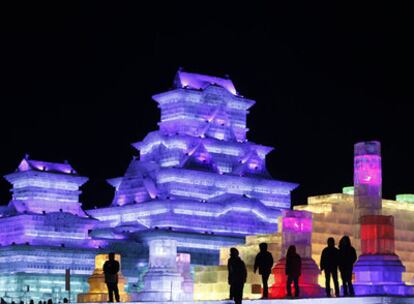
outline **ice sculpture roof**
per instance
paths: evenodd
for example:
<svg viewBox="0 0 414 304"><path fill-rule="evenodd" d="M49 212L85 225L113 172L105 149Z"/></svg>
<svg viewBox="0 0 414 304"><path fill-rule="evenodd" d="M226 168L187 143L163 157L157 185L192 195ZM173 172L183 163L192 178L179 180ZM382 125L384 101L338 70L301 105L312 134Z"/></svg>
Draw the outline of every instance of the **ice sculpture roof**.
<svg viewBox="0 0 414 304"><path fill-rule="evenodd" d="M70 164L66 162L64 163L57 163L49 162L34 160L29 159L27 155L20 163L16 171L21 171L19 172L26 171L45 171L57 173L72 174L77 174L77 173Z"/></svg>
<svg viewBox="0 0 414 304"><path fill-rule="evenodd" d="M175 87L180 88L204 89L211 85L216 85L224 88L228 91L234 95L237 95L237 92L232 81L229 79L212 76L186 72L178 70L174 83Z"/></svg>

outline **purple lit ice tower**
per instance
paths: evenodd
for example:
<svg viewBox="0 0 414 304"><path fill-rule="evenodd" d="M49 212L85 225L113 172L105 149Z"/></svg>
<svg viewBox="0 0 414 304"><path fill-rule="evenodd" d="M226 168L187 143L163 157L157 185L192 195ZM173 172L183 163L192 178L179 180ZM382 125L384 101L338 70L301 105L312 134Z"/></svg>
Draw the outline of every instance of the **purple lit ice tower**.
<svg viewBox="0 0 414 304"><path fill-rule="evenodd" d="M367 142L362 142L355 144L354 159L354 189L355 207L360 213L360 215L369 214L377 214L380 212L382 205L382 182L381 159L381 146L379 141L369 141Z"/></svg>
<svg viewBox="0 0 414 304"><path fill-rule="evenodd" d="M25 296L29 296L33 299L42 299L47 294L55 300L69 296L65 290L65 269L71 269L73 294L81 292L87 287L86 279L93 269L93 261L99 246L105 246L107 242L93 239L88 233L98 224L98 220L89 217L82 209L79 200L80 191L79 187L86 182L88 178L78 175L69 163L56 163L33 160L26 156L20 163L16 171L4 177L12 184L12 199L0 214L0 226L5 228L0 229L0 295L4 298L21 299ZM28 285L31 294L25 294Z"/></svg>
<svg viewBox="0 0 414 304"><path fill-rule="evenodd" d="M158 130L150 132L142 141L132 144L139 152L139 157L132 160L124 176L109 180L116 190L112 207L88 211L91 215L98 219L107 221L109 225L119 231L133 228L136 238L142 232L155 227L174 231L179 247L192 253L192 263L217 263L219 247L242 243L244 236L261 233L275 233L277 228L277 219L281 214L281 210L290 208L290 193L298 185L272 179L266 168L266 156L273 148L247 141L246 136L247 132L246 119L250 108L255 102L239 95L230 79L185 72L180 69L176 75L173 89L153 96L161 111L161 119ZM192 233L193 237L189 238L187 233Z"/></svg>

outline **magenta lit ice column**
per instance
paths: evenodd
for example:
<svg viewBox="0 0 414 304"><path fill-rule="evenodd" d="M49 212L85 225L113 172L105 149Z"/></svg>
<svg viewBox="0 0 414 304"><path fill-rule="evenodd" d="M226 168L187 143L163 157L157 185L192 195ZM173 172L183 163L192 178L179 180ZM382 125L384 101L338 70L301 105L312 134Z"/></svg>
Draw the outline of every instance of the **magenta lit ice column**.
<svg viewBox="0 0 414 304"><path fill-rule="evenodd" d="M286 262L286 258L285 257L289 246L294 245L302 260L302 274L299 279L300 293L302 297L318 297L323 294L323 290L318 284L318 277L320 273L318 266L312 258L311 254L312 250L312 213L305 211L301 211L283 210L282 229L282 248L281 257L275 266L272 271L274 278L274 282L269 291L270 298L283 298L287 296L286 291L286 284L287 278L285 274Z"/></svg>
<svg viewBox="0 0 414 304"><path fill-rule="evenodd" d="M363 215L379 214L382 206L382 180L381 157L381 146L379 141L368 141L366 142L362 142L355 144L354 149L354 200L358 218Z"/></svg>

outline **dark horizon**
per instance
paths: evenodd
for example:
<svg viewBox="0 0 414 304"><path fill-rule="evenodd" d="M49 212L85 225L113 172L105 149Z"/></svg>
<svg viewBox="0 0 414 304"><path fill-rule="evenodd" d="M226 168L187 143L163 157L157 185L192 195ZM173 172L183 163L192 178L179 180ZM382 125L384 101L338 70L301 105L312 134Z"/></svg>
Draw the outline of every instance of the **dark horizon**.
<svg viewBox="0 0 414 304"><path fill-rule="evenodd" d="M410 173L414 171L414 147L409 141L412 136L412 54L410 17L403 8L364 4L352 7L308 3L292 5L262 3L255 6L239 3L235 6L230 4L195 6L163 4L163 11L158 7L144 8L133 2L114 5L95 4L91 2L78 7L36 6L17 11L6 10L0 37L2 43L0 72L2 76L0 134L3 148L0 155L0 176L13 172L26 152L34 159L61 162L67 159L80 174L91 178L83 188L84 208L103 207L111 202L113 190L104 180L124 174L129 162L137 153L130 144L142 140L147 133L157 128L159 111L151 96L169 89L178 68L182 67L187 71L219 76L229 75L241 95L257 101L248 118L248 140L275 148L267 160L267 168L274 178L299 183L293 195L294 204L304 204L308 196L338 192L353 183L353 146L357 141L378 140L382 143L383 167L383 197L393 199L398 193L414 193ZM8 204L10 185L2 178L0 184L0 204Z"/></svg>

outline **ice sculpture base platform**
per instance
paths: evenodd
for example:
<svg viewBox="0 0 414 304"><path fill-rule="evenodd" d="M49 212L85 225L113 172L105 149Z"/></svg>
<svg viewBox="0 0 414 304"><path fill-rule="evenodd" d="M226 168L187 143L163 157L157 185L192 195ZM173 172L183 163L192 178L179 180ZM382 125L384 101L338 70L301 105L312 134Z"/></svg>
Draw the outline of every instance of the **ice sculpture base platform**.
<svg viewBox="0 0 414 304"><path fill-rule="evenodd" d="M295 300L287 299L261 300L243 300L243 304L414 304L414 297L345 297L341 298L318 298L296 299ZM232 304L235 302L227 300L222 301L189 301L169 302L169 303L192 304ZM127 304L164 304L167 302L128 302Z"/></svg>
<svg viewBox="0 0 414 304"><path fill-rule="evenodd" d="M134 299L138 301L149 302L155 299L158 299L166 301L171 301L178 300L183 295L181 287L183 279L179 273L170 272L163 270L152 270L145 275L144 290L139 293Z"/></svg>
<svg viewBox="0 0 414 304"><path fill-rule="evenodd" d="M319 269L317 265L313 259L309 258L302 258L302 274L299 279L300 294L304 297L309 298L320 297L324 295L324 289L318 285L318 277L320 273ZM276 265L273 269L273 274L275 279L275 283L269 288L269 298L286 298L286 283L287 277L285 274L286 263L286 259L282 258ZM292 294L294 294L294 287L292 287Z"/></svg>
<svg viewBox="0 0 414 304"><path fill-rule="evenodd" d="M355 293L359 295L385 295L408 296L414 296L414 286L406 285L402 280L402 274L405 270L405 268L397 255L361 255L354 268L355 280L354 285Z"/></svg>

